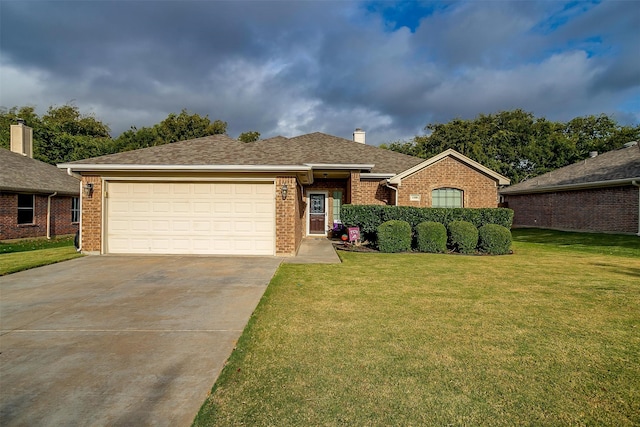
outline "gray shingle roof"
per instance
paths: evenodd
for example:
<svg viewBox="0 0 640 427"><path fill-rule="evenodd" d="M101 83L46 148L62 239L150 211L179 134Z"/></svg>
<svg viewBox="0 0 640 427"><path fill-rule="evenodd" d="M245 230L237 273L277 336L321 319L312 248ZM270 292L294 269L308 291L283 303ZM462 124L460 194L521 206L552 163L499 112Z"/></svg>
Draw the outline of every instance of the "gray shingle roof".
<svg viewBox="0 0 640 427"><path fill-rule="evenodd" d="M248 143L241 142L224 135L215 135L163 145L82 160L70 163L72 165L180 165L188 166L203 165L256 165L263 166L272 165L297 166L311 163L324 164L375 164L372 173L399 173L423 161L423 159L364 144L357 143L350 140L321 133L312 133L306 135L290 138L280 136Z"/></svg>
<svg viewBox="0 0 640 427"><path fill-rule="evenodd" d="M15 153L0 147L0 191L9 192L17 192L40 193L51 194L55 192L62 195L79 195L79 180L69 175L64 171L52 165Z"/></svg>
<svg viewBox="0 0 640 427"><path fill-rule="evenodd" d="M564 186L588 186L600 183L605 187L608 180L612 185L617 184L624 180L640 179L640 144L629 147L611 151L581 161L508 187L500 191L503 194L553 191Z"/></svg>

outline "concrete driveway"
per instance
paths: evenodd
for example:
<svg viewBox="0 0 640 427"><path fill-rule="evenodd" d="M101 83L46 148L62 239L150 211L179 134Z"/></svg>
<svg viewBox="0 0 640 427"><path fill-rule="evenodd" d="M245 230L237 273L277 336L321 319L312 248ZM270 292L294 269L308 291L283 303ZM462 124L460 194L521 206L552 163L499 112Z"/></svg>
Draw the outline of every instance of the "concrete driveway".
<svg viewBox="0 0 640 427"><path fill-rule="evenodd" d="M74 426L79 425L126 425L189 426L206 397L281 260L277 258L239 257L170 257L92 256L35 269L0 278L0 425Z"/></svg>

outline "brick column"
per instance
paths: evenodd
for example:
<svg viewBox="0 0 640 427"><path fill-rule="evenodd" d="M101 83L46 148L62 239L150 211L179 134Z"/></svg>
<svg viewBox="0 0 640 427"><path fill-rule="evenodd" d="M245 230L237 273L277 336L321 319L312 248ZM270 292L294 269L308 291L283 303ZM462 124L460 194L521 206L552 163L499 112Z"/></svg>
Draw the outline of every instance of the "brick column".
<svg viewBox="0 0 640 427"><path fill-rule="evenodd" d="M351 171L351 173L348 185L349 185L350 204L362 204L360 176L360 171Z"/></svg>
<svg viewBox="0 0 640 427"><path fill-rule="evenodd" d="M276 203L276 255L283 256L295 256L299 239L296 238L298 229L296 218L299 191L295 176L278 176L276 179L276 187L275 191ZM288 191L286 200L282 200L281 189L284 184L288 186Z"/></svg>
<svg viewBox="0 0 640 427"><path fill-rule="evenodd" d="M82 215L81 222L82 226L81 233L81 245L83 253L100 254L101 250L102 228L102 182L99 176L82 176L82 186L89 183L93 184L93 191L90 198L86 197L83 191L82 198Z"/></svg>

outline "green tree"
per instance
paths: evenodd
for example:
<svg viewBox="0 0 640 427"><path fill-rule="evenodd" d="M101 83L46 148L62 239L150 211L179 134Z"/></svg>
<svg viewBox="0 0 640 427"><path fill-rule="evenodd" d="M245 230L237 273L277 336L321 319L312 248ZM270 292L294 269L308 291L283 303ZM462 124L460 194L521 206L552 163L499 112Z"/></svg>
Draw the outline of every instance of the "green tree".
<svg viewBox="0 0 640 427"><path fill-rule="evenodd" d="M197 114L191 114L187 111L183 109L180 114L170 113L168 117L161 122L151 127L144 127L140 129L133 127L119 136L116 140L117 151L123 151L160 145L217 134L226 134L227 126L226 122L219 120L211 121L207 115L203 117Z"/></svg>
<svg viewBox="0 0 640 427"><path fill-rule="evenodd" d="M76 105L65 105L61 106L51 106L43 116L39 117L32 106L18 107L0 110L0 143L3 148L10 148L10 125L16 123L18 118L25 120L25 124L33 128L34 158L52 164L72 161L113 152L113 145L109 132L109 127L91 115L82 114Z"/></svg>
<svg viewBox="0 0 640 427"><path fill-rule="evenodd" d="M625 143L640 138L640 127L621 126L613 119L605 115L578 117L566 123L549 121L544 118L537 118L531 113L517 109L486 115L480 115L473 120L455 119L447 123L428 124L425 128L427 135L417 136L408 141L396 141L381 147L395 151L424 158L429 158L451 148L492 169L510 178L514 184L524 180L570 164L587 157L590 150L603 152L619 148Z"/></svg>
<svg viewBox="0 0 640 427"><path fill-rule="evenodd" d="M258 141L260 138L260 133L256 131L246 131L248 132L244 132L239 135L238 140L246 143Z"/></svg>

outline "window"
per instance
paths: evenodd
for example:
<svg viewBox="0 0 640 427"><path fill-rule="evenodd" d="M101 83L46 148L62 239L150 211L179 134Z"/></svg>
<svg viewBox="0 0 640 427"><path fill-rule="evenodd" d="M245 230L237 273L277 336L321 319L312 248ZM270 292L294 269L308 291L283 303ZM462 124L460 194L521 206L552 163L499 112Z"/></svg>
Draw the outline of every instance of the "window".
<svg viewBox="0 0 640 427"><path fill-rule="evenodd" d="M334 191L333 194L333 222L336 223L341 223L341 219L340 215L342 200L342 191Z"/></svg>
<svg viewBox="0 0 640 427"><path fill-rule="evenodd" d="M72 198L71 217L71 223L75 223L79 222L80 214L79 199L78 197L74 197Z"/></svg>
<svg viewBox="0 0 640 427"><path fill-rule="evenodd" d="M34 213L35 199L34 195L24 194L18 194L18 209L17 224L34 224Z"/></svg>
<svg viewBox="0 0 640 427"><path fill-rule="evenodd" d="M459 208L463 207L463 191L458 189L450 188L442 188L438 189L434 189L432 192L432 207L453 208Z"/></svg>

